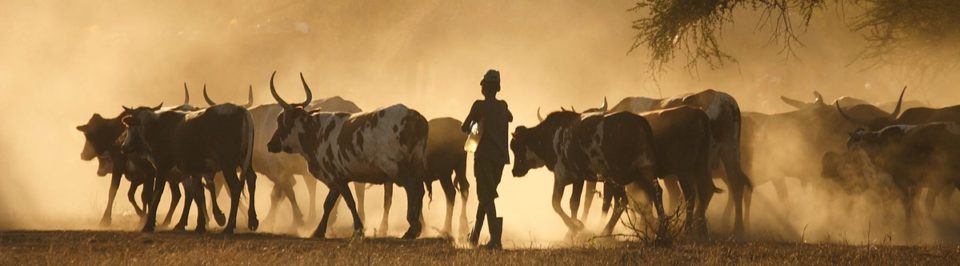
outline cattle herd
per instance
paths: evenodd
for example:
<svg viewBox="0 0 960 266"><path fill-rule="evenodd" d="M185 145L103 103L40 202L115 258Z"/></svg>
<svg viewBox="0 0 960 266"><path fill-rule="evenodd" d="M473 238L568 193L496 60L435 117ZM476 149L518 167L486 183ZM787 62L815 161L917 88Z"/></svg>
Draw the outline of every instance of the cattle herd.
<svg viewBox="0 0 960 266"><path fill-rule="evenodd" d="M706 210L715 193L728 193L725 218L733 211L732 229L739 236L745 233L754 187L771 183L782 199L789 197L785 177L797 179L802 183L827 182L840 186L844 193L855 195L885 188L902 205L907 232L913 226L915 197L925 190L928 208L940 197L949 197L960 183L960 106L933 109L915 101L903 101L905 89L895 103L875 105L847 96L827 104L817 92L813 103L782 97L783 101L797 110L775 114L742 112L734 96L713 89L672 98L627 97L610 108L604 98L602 106L581 111L563 109L541 116L537 125L516 127L509 147L513 154L512 175L522 178L532 169L545 167L554 174L552 206L571 233L583 230L598 182L602 182L603 216L610 216L600 234L609 236L630 203L626 187L636 187L646 195L662 225L671 214L663 205L664 186L673 203L683 201L686 231L699 237L707 234ZM306 98L303 102L286 102L273 85L276 72L270 77L270 91L276 103L254 106L251 86L247 105L214 102L203 87L206 108L190 106L186 83L183 105L127 108L113 119L94 114L86 124L77 127L87 140L80 158L99 161L98 176L112 175L108 201L100 224L110 225L112 205L122 177L132 183L127 196L144 223L142 231L153 231L157 223L157 209L166 186L170 188L171 205L160 225L168 225L183 194L184 206L175 230L185 230L192 204L197 204L196 231L204 232L208 224L206 196L209 192L213 218L226 234L235 231L239 211L246 211L247 227L255 231L259 224L254 197L259 173L274 183L267 220L275 220L274 209L286 198L292 206L294 223L304 224L305 216L294 192L298 174L309 191L308 219L316 217L316 180L330 188L323 204L323 212L313 237L324 238L333 208L341 197L351 212L355 236L364 235L364 189L370 184L385 185L384 212L379 230L386 233L394 183L406 191L408 229L401 237L412 240L421 234L423 197L438 180L446 200L446 219L440 232L450 237L456 194L466 203L470 188L465 172L467 155L463 147L468 135L460 131L460 121L452 118L427 119L417 111L399 104L364 113L352 102L336 97L314 100L304 77L300 75ZM231 201L228 215L224 215L216 200L224 185ZM569 215L560 205L566 186L573 186ZM583 194L587 194L582 215L577 216ZM459 223L466 224L464 203ZM348 185L353 182L356 200Z"/></svg>

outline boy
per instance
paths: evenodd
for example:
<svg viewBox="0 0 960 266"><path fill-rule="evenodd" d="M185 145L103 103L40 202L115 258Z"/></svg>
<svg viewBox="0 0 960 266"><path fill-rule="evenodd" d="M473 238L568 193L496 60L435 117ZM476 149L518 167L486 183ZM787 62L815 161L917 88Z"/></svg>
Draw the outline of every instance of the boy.
<svg viewBox="0 0 960 266"><path fill-rule="evenodd" d="M474 155L474 171L476 178L477 195L479 202L474 229L469 236L469 240L472 245L477 246L484 219L488 218L489 231L491 238L486 247L493 249L501 249L502 222L502 217L497 217L494 199L498 197L497 188L500 182L504 165L509 163L507 135L509 122L513 119L505 101L496 99L496 95L500 90L500 73L496 70L492 69L487 71L480 83L484 99L475 101L468 116L461 127L464 132L469 132L475 123L479 128L480 140Z"/></svg>

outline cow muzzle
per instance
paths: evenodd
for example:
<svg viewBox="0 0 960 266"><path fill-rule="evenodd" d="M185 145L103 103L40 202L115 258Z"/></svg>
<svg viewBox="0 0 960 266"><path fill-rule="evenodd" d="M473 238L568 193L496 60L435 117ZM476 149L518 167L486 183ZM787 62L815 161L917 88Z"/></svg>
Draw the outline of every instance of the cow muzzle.
<svg viewBox="0 0 960 266"><path fill-rule="evenodd" d="M274 140L271 140L267 145L267 150L272 153L277 153L281 152L281 146L278 141Z"/></svg>

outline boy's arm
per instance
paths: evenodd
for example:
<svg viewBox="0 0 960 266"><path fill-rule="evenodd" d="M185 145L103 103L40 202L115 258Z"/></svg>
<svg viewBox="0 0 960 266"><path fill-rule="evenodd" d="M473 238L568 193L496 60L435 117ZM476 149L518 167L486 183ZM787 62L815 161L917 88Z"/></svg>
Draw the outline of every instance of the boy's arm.
<svg viewBox="0 0 960 266"><path fill-rule="evenodd" d="M464 120L461 127L462 132L469 133L471 129L471 125L475 122L476 114L478 107L478 102L474 102L468 115Z"/></svg>
<svg viewBox="0 0 960 266"><path fill-rule="evenodd" d="M507 118L507 122L513 122L513 118L512 114L509 109L507 104L504 100L504 105L506 112Z"/></svg>

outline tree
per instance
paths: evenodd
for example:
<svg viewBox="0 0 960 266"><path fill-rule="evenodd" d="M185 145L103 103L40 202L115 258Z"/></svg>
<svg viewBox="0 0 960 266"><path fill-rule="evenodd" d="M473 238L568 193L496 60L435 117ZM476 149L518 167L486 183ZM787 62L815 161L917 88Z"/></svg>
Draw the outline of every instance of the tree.
<svg viewBox="0 0 960 266"><path fill-rule="evenodd" d="M770 40L781 46L781 52L793 55L793 48L801 42L796 32L806 29L814 13L823 11L826 4L842 5L848 3L863 10L848 27L852 30L861 33L869 44L856 59L868 62L868 66L891 65L909 65L917 67L946 69L955 68L960 57L960 26L960 1L952 0L854 0L850 2L818 0L643 0L630 10L641 15L632 25L637 32L631 51L642 46L651 52L651 69L661 69L680 55L686 59L685 67L693 67L700 63L705 63L714 69L736 59L724 52L720 44L724 26L733 23L733 13L737 10L757 11L762 15L757 27L772 27Z"/></svg>

